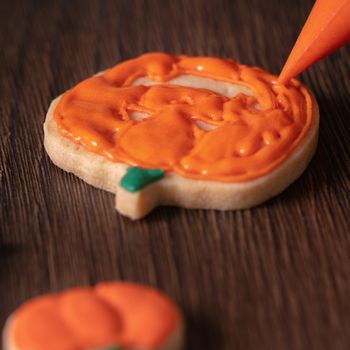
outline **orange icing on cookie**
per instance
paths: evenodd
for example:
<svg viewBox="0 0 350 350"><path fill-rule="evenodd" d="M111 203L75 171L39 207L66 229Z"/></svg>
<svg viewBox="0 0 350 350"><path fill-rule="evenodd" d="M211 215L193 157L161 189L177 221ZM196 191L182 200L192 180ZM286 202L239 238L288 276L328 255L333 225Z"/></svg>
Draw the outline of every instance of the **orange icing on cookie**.
<svg viewBox="0 0 350 350"><path fill-rule="evenodd" d="M62 134L91 151L104 156L115 162L120 162L147 168L158 168L192 178L230 182L246 181L267 174L287 158L304 137L310 126L314 106L310 95L305 87L294 79L287 85L276 84L277 77L258 68L240 65L231 60L207 57L172 56L164 53L150 53L117 65L100 75L92 77L82 82L64 94L54 112L54 117ZM244 86L250 89L255 97L249 96L242 93L229 98L209 90L171 85L166 82L180 75L194 75L210 78ZM144 76L162 84L153 86L131 86L136 79ZM133 112L145 112L149 117L139 121L133 120L129 115ZM204 122L215 127L211 130L203 130L198 126L198 122Z"/></svg>
<svg viewBox="0 0 350 350"><path fill-rule="evenodd" d="M24 304L13 314L10 340L18 350L83 350L89 348L116 345L127 347L154 348L163 343L166 339L176 328L181 320L176 308L169 299L159 292L151 288L143 287L130 283L116 282L114 283L102 283L93 288L79 288L68 290L62 293L39 297Z"/></svg>

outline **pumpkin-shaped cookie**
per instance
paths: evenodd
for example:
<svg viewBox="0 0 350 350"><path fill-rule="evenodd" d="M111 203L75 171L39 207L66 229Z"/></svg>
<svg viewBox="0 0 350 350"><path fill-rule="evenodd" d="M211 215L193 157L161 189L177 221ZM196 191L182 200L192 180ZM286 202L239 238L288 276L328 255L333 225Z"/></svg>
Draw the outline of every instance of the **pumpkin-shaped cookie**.
<svg viewBox="0 0 350 350"><path fill-rule="evenodd" d="M45 123L45 148L55 164L67 171L72 172L94 186L117 193L116 208L123 214L135 219L142 217L158 205L175 205L192 208L234 209L252 207L279 193L300 175L310 160L316 148L318 131L318 108L315 100L306 88L295 79L286 85L276 84L277 77L258 68L241 65L232 60L207 57L172 56L164 53L150 53L122 63L80 83L52 102Z"/></svg>
<svg viewBox="0 0 350 350"><path fill-rule="evenodd" d="M99 283L94 289L89 287L69 289L60 293L41 296L28 301L18 308L10 317L5 327L4 334L4 350L127 350L145 349L176 350L182 349L183 341L183 327L180 313L176 306L163 294L152 288L124 282Z"/></svg>

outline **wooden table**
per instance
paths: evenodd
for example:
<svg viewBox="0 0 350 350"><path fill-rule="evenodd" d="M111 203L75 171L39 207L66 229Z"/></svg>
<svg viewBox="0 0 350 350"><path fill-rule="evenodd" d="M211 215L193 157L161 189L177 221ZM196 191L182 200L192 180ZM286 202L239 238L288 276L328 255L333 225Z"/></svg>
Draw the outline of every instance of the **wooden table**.
<svg viewBox="0 0 350 350"><path fill-rule="evenodd" d="M316 156L303 176L280 196L255 209L231 212L159 208L144 220L132 222L114 211L114 196L91 187L54 166L44 151L42 125L49 102L56 96L81 80L120 61L148 51L166 51L179 54L228 56L250 65L257 65L278 73L312 5L312 1L244 0L181 1L175 0L76 1L0 1L1 77L0 81L1 229L0 244L0 325L15 307L32 296L73 286L111 279L126 279L156 286L168 293L184 310L188 332L188 350L251 349L350 349L350 207L349 203L350 127L350 48L343 48L302 75L301 79L312 88L320 105L321 115L320 141Z"/></svg>

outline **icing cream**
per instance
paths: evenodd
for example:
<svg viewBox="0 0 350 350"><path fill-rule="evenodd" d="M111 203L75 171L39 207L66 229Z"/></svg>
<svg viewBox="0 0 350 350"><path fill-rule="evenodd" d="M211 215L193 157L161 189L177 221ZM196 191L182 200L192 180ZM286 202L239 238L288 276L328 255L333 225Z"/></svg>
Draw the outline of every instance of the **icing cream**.
<svg viewBox="0 0 350 350"><path fill-rule="evenodd" d="M117 65L101 74L85 80L63 94L54 113L54 117L62 134L88 150L104 156L114 162L122 162L132 166L173 172L189 178L234 182L246 181L267 174L284 161L301 141L310 127L314 105L311 97L304 85L293 79L288 85L276 84L277 77L257 68L238 64L232 60L207 57L172 56L164 53L149 53ZM254 96L243 93L228 97L207 89L173 85L166 82L182 75L200 76L243 86L251 91ZM159 84L151 86L133 85L133 81L145 77ZM131 117L131 113L145 113L149 117L136 120ZM214 126L205 130L200 127L201 123Z"/></svg>

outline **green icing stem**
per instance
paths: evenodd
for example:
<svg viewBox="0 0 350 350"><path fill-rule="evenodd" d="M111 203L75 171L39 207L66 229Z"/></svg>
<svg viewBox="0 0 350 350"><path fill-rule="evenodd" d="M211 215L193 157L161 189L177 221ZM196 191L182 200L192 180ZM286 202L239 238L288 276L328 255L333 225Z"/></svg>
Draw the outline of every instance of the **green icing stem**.
<svg viewBox="0 0 350 350"><path fill-rule="evenodd" d="M164 177L164 171L161 169L144 169L137 167L129 167L126 172L126 173L122 178L120 182L120 186L129 192L136 192L151 183L160 179Z"/></svg>

